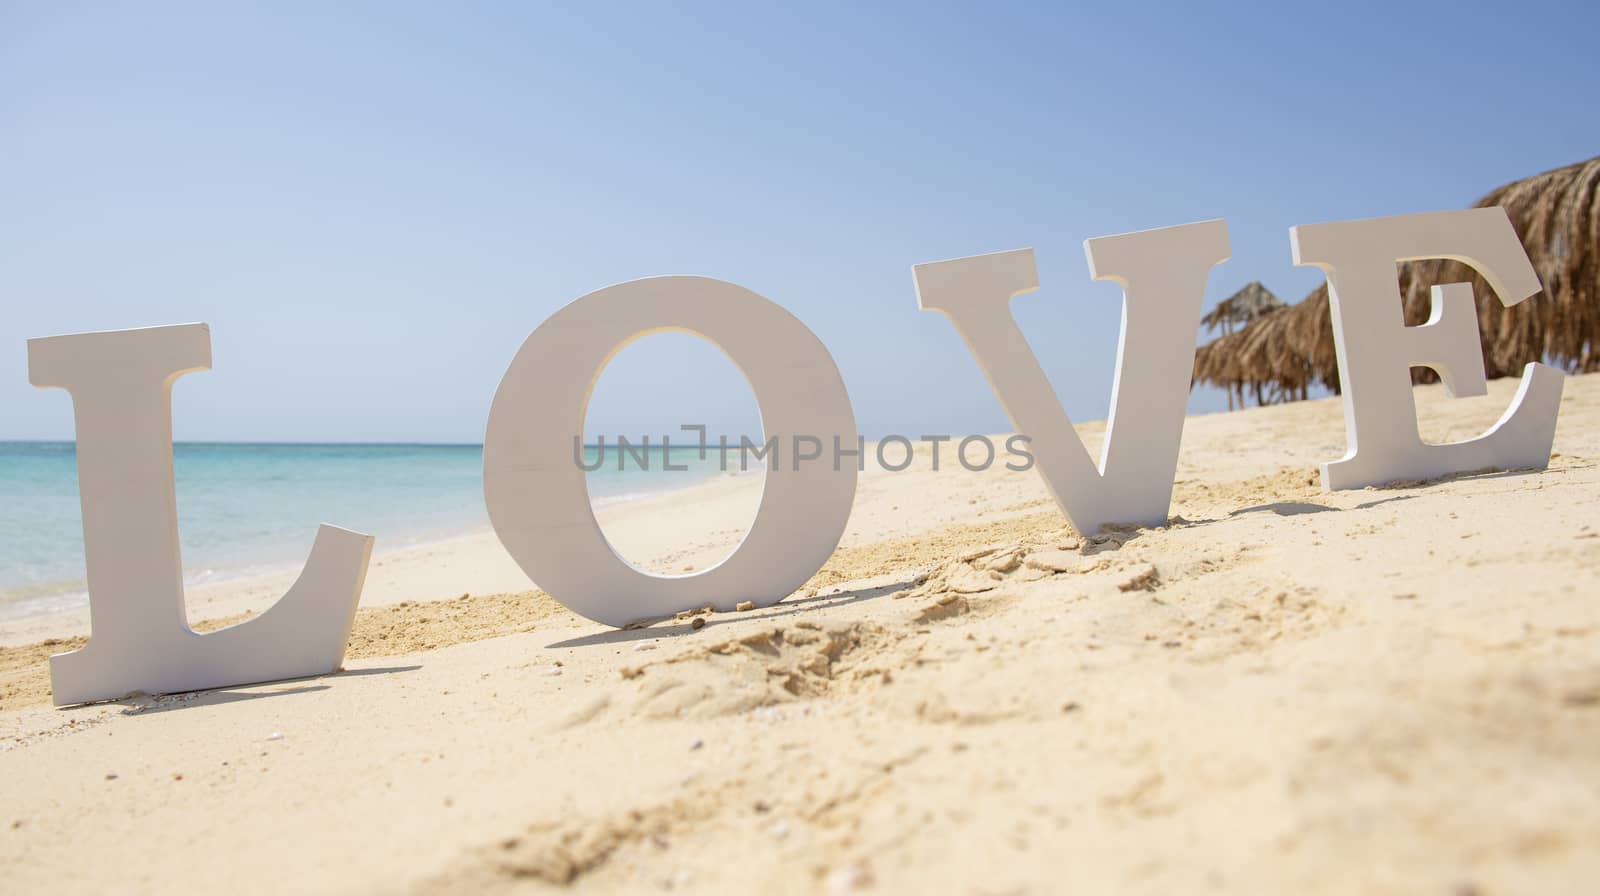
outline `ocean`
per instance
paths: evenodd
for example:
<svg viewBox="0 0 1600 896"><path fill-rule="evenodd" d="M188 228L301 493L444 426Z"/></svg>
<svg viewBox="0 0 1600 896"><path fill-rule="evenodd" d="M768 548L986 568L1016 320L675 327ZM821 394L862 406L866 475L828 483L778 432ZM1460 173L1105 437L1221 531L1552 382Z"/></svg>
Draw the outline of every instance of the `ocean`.
<svg viewBox="0 0 1600 896"><path fill-rule="evenodd" d="M318 523L329 523L376 536L376 551L442 539L489 526L482 498L482 448L474 445L177 443L173 449L181 549L186 582L194 584L298 567L306 560ZM0 620L87 603L74 443L68 442L0 442ZM586 473L592 502L600 505L691 485L721 474L715 451L702 462L695 447L674 446L672 462L689 467L687 472L663 472L660 445L653 445L648 472L630 463L620 472L612 449L599 469ZM589 466L598 458L592 446L585 460Z"/></svg>

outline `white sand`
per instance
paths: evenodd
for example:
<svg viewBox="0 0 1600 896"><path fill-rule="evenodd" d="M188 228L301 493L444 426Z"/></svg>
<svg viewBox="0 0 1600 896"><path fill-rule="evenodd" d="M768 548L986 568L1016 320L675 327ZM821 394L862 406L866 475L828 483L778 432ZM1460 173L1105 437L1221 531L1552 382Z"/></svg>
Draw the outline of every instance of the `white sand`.
<svg viewBox="0 0 1600 896"><path fill-rule="evenodd" d="M844 547L808 591L766 610L617 633L528 597L525 633L350 663L351 672L321 679L64 710L36 704L0 713L0 862L7 892L533 891L562 886L598 891L1152 892L1589 893L1600 870L1600 376L1569 379L1551 470L1332 494L1317 491L1314 464L1343 452L1337 400L1193 418L1186 432L1171 526L1078 540L1064 525L1034 473L873 472L864 477ZM629 556L698 567L729 547L754 506L752 479L615 509L607 528ZM367 603L527 588L488 535L386 555L369 580ZM1436 386L1417 390L1428 437L1461 439L1493 422L1516 385L1502 380L1485 400L1446 401ZM271 599L265 591L208 594L201 616Z"/></svg>

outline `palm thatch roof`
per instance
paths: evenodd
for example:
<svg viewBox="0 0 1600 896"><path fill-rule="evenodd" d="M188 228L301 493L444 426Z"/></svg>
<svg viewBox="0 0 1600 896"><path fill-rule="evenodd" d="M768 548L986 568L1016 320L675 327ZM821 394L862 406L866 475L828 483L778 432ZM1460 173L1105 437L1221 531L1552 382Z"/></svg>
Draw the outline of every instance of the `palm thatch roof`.
<svg viewBox="0 0 1600 896"><path fill-rule="evenodd" d="M1499 187L1478 201L1475 207L1504 207L1545 288L1539 295L1506 309L1478 273L1457 261L1433 260L1400 264L1399 281L1407 326L1425 323L1431 311L1431 286L1464 281L1473 284L1486 373L1491 378L1518 374L1527 362L1541 361L1573 371L1600 371L1600 156ZM1340 391L1326 284L1322 284L1298 304L1260 318L1198 349L1192 382L1217 385L1242 398L1247 389L1255 394L1259 403L1304 398L1312 385ZM1437 378L1430 369L1413 368L1414 382L1430 382Z"/></svg>
<svg viewBox="0 0 1600 896"><path fill-rule="evenodd" d="M1229 406L1242 405L1247 390L1255 396L1257 405L1304 399L1314 386L1339 391L1336 357L1327 292L1324 283L1299 303L1203 345L1196 352L1193 383L1208 383L1222 388L1229 394Z"/></svg>
<svg viewBox="0 0 1600 896"><path fill-rule="evenodd" d="M1258 281L1252 281L1231 296L1221 302L1201 319L1202 328L1213 330L1219 330L1224 334L1231 332L1234 326L1247 324L1264 315L1288 307Z"/></svg>

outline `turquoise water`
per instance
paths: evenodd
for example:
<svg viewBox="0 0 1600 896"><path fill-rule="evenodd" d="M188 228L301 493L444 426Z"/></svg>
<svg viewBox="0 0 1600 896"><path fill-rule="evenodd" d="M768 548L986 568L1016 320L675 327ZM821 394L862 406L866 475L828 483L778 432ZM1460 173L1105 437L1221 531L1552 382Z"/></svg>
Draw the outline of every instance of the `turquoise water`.
<svg viewBox="0 0 1600 896"><path fill-rule="evenodd" d="M173 447L181 547L186 581L196 583L300 566L309 550L318 524L326 522L377 536L377 550L444 538L488 526L481 490L482 446L190 443ZM84 567L74 445L68 442L0 442L0 618L50 610L84 603ZM702 463L695 448L674 447L673 462L691 467L688 472L662 472L659 446L653 446L651 470L618 470L611 450L602 469L587 474L591 499L598 504L694 484L718 473L715 451Z"/></svg>

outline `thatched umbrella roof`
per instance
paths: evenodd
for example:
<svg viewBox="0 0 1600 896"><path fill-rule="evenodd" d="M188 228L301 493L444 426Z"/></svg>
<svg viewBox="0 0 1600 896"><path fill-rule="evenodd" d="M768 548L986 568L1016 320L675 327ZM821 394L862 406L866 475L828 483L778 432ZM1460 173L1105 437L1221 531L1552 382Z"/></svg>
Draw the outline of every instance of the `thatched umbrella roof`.
<svg viewBox="0 0 1600 896"><path fill-rule="evenodd" d="M1337 378L1325 288L1296 305L1269 313L1238 330L1222 336L1196 351L1194 382L1207 382L1227 390L1231 409L1237 401L1242 407L1246 390L1253 392L1258 404L1305 398L1311 385L1336 386ZM1328 328L1326 346L1322 342L1320 329Z"/></svg>
<svg viewBox="0 0 1600 896"><path fill-rule="evenodd" d="M1478 201L1476 207L1503 206L1545 287L1541 293L1511 308L1504 307L1481 276L1460 262L1436 260L1400 264L1399 280L1407 325L1424 324L1431 313L1431 286L1466 281L1474 286L1486 373L1491 378L1518 374L1526 363L1539 360L1573 371L1600 371L1600 156L1499 187ZM1240 396L1248 387L1261 402L1304 398L1309 386L1319 385L1338 392L1339 385L1327 291L1323 283L1299 303L1281 312L1267 314L1237 331L1215 340L1197 350L1193 381L1220 386ZM1430 369L1413 369L1413 380L1424 383L1437 379Z"/></svg>
<svg viewBox="0 0 1600 896"><path fill-rule="evenodd" d="M1234 326L1247 324L1266 314L1288 307L1258 281L1253 281L1220 303L1200 320L1204 329L1220 330L1225 334L1231 332Z"/></svg>

